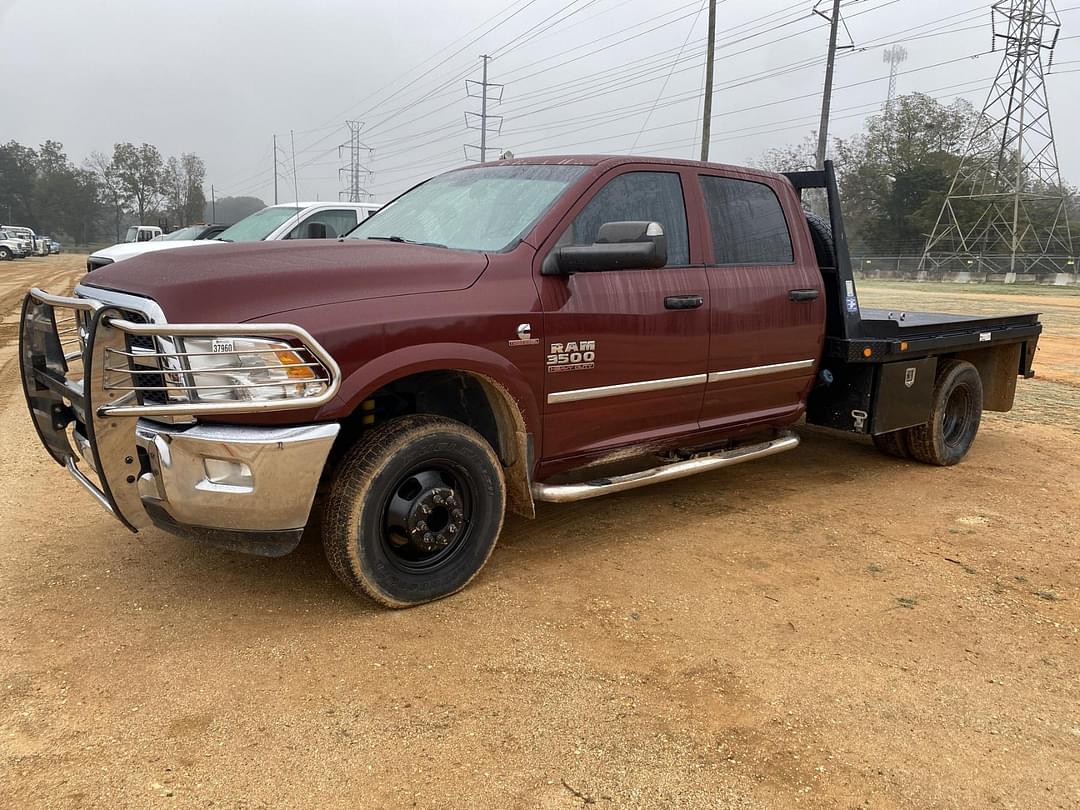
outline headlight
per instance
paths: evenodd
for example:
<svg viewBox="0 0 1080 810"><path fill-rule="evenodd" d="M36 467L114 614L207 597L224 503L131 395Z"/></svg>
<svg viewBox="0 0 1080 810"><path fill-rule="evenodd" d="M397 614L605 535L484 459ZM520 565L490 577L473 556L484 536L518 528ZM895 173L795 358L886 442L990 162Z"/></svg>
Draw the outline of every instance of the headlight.
<svg viewBox="0 0 1080 810"><path fill-rule="evenodd" d="M228 401L237 400L258 401L289 399L319 395L329 384L327 373L306 351L281 341L251 338L187 338L182 338L182 356L187 363L189 394L191 401Z"/></svg>

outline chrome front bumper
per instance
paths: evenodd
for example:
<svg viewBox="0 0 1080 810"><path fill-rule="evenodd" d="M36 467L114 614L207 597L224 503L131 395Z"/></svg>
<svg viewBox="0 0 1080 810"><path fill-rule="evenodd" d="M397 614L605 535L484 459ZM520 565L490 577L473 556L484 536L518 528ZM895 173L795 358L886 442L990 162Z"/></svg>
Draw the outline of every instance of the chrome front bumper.
<svg viewBox="0 0 1080 810"><path fill-rule="evenodd" d="M138 477L138 491L144 506L159 507L173 522L222 529L242 528L253 531L274 531L304 528L323 466L340 426L336 423L291 427L256 427L223 425L167 426L139 419L135 435L136 445L145 452L149 470Z"/></svg>
<svg viewBox="0 0 1080 810"><path fill-rule="evenodd" d="M51 296L34 289L24 303L20 334L20 359L24 391L37 432L47 451L103 506L133 531L153 525L179 535L252 553L274 556L290 552L300 540L328 454L341 427L336 423L275 427L196 423L194 416L274 409L275 402L174 403L144 401L126 386L113 384L106 375L118 373L118 358L131 357L131 377L144 377L142 358L155 356L152 349L132 350L132 335L194 334L203 329L216 333L289 335L320 361L330 379L325 391L303 403L311 408L334 395L340 382L338 368L310 336L290 325L168 325L153 301L101 291L101 298ZM144 390L158 392L162 385L146 385ZM145 316L143 324L128 320L135 315ZM292 401L281 402L287 408L299 407Z"/></svg>

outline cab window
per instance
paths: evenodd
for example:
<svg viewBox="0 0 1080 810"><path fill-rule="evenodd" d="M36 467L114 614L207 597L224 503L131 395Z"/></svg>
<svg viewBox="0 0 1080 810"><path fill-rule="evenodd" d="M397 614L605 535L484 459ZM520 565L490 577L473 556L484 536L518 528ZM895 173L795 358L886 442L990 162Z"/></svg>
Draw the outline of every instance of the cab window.
<svg viewBox="0 0 1080 810"><path fill-rule="evenodd" d="M335 209L316 212L298 225L285 238L292 239L325 238L336 238L342 236L352 230L357 225L357 212L352 209Z"/></svg>
<svg viewBox="0 0 1080 810"><path fill-rule="evenodd" d="M662 226L667 237L669 267L689 265L688 229L680 174L669 172L626 172L616 177L600 190L577 216L559 241L559 245L590 245L595 242L601 225L609 222L636 221L658 222Z"/></svg>
<svg viewBox="0 0 1080 810"><path fill-rule="evenodd" d="M789 264L793 262L793 248L784 212L775 192L765 183L715 176L701 176L700 180L713 243L714 263L718 265L770 265Z"/></svg>

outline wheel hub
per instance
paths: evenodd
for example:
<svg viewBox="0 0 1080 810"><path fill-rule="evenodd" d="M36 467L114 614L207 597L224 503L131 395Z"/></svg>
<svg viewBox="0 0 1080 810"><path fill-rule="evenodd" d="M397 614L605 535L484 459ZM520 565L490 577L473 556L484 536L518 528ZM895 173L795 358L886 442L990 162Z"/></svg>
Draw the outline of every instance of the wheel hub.
<svg viewBox="0 0 1080 810"><path fill-rule="evenodd" d="M421 553L428 554L446 548L465 531L466 517L459 494L435 471L424 471L408 477L398 488L390 504L387 517L387 529L392 543L399 547L410 546Z"/></svg>

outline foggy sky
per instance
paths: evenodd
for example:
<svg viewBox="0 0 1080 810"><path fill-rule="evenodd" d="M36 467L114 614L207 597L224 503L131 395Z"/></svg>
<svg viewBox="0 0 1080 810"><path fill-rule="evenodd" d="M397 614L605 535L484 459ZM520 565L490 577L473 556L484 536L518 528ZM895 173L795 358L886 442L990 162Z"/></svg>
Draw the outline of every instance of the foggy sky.
<svg viewBox="0 0 1080 810"><path fill-rule="evenodd" d="M153 142L167 155L193 151L204 159L217 195L273 196L272 135L278 133L280 200L293 200L293 140L299 198L336 199L341 188L337 145L347 140L346 117L363 121L364 162L375 174L365 185L383 202L422 178L465 162L463 143L479 143L479 132L466 130L465 111L480 111L479 99L467 99L464 78L480 79L480 53L491 53L490 81L505 83L502 102L489 111L504 115L503 133L490 136L491 157L508 148L517 155L614 152L696 157L703 55L707 13L682 0L580 0L546 23L568 0L399 2L248 0L190 0L184 4L127 0L0 0L0 69L8 102L0 110L0 142L59 140L78 164L94 149L110 153L116 141ZM741 164L770 147L796 142L816 128L824 65L807 63L825 54L828 26L808 13L814 0L727 0L719 5L712 160ZM909 51L898 92L923 91L947 101L959 95L981 107L1001 53L963 59L990 50L989 0L846 0L848 27L858 50L843 54L837 63L832 134L846 137L857 131L887 93L881 47L899 41ZM1064 180L1080 184L1080 108L1080 51L1080 6L1061 12L1063 27L1055 61L1060 74L1047 77ZM619 67L669 50L650 65L670 64L685 41L684 59L670 76L664 69L613 93L603 91L633 69ZM724 32L776 12L744 33L762 33L741 43ZM520 12L473 44L468 41L520 8ZM667 16L607 39L606 35L668 12ZM627 117L595 120L601 113L638 109ZM576 8L580 11L545 32L541 29ZM954 21L904 31L953 14ZM755 78L782 67L790 72L771 78ZM919 69L953 58L962 61L930 69ZM648 106L661 101L646 123Z"/></svg>

